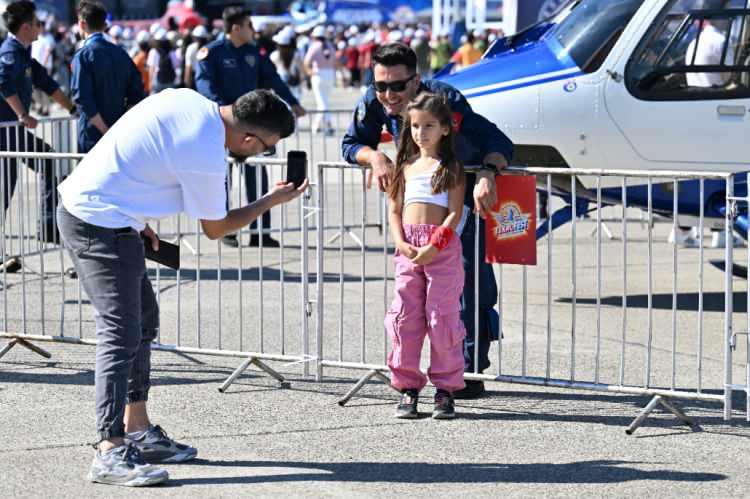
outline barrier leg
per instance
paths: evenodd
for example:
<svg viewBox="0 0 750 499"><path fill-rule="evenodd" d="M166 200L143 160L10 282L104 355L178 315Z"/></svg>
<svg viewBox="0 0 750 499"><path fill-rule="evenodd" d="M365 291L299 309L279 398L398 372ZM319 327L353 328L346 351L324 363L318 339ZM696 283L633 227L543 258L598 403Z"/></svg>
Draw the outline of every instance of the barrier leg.
<svg viewBox="0 0 750 499"><path fill-rule="evenodd" d="M656 395L651 400L626 430L627 435L632 435L643 423L653 410L659 405L671 413L684 424L691 427L696 431L701 428L695 424L692 418L688 417L687 415L666 399L660 395Z"/></svg>
<svg viewBox="0 0 750 499"><path fill-rule="evenodd" d="M27 341L20 338L14 338L7 344L3 348L0 352L0 358L1 358L14 347L17 345L22 346L41 356L49 359L52 355L47 351Z"/></svg>
<svg viewBox="0 0 750 499"><path fill-rule="evenodd" d="M219 392L224 393L228 388L251 364L255 365L262 370L278 381L279 381L281 388L289 388L290 384L286 381L284 377L272 368L255 357L250 357L241 364L227 379L219 388Z"/></svg>
<svg viewBox="0 0 750 499"><path fill-rule="evenodd" d="M378 370L370 370L351 388L348 393L338 401L338 405L343 407L355 394L359 392L362 388L371 378L376 377L385 383L389 387L398 392L398 390L391 385L388 377Z"/></svg>

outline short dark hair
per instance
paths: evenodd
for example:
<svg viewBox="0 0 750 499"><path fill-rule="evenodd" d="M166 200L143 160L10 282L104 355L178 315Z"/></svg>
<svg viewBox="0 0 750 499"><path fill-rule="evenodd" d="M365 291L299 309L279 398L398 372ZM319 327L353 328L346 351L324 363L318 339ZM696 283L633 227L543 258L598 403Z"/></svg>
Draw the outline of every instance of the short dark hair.
<svg viewBox="0 0 750 499"><path fill-rule="evenodd" d="M79 19L84 20L90 29L96 31L103 31L106 27L107 10L101 2L97 0L81 0L77 11Z"/></svg>
<svg viewBox="0 0 750 499"><path fill-rule="evenodd" d="M15 35L20 29L23 24L34 21L35 20L36 6L31 0L19 0L8 4L5 11L3 14L3 20L4 20L8 30Z"/></svg>
<svg viewBox="0 0 750 499"><path fill-rule="evenodd" d="M381 46L376 50L372 56L372 65L379 64L388 67L399 65L405 65L410 73L415 73L417 65L417 57L415 52L408 46L400 42L393 42Z"/></svg>
<svg viewBox="0 0 750 499"><path fill-rule="evenodd" d="M251 15L251 11L245 7L235 6L231 6L223 9L222 17L224 25L224 29L226 33L231 32L232 26L241 24L245 18L249 18Z"/></svg>
<svg viewBox="0 0 750 499"><path fill-rule="evenodd" d="M248 92L237 99L232 105L232 115L239 122L247 126L251 126L277 134L282 138L290 136L295 131L295 119L289 106L271 90L259 89Z"/></svg>

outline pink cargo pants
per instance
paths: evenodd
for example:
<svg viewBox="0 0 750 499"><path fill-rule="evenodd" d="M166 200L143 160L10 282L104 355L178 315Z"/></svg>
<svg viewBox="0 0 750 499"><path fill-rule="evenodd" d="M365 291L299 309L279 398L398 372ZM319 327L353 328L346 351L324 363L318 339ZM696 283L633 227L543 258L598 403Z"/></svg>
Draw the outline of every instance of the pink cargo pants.
<svg viewBox="0 0 750 499"><path fill-rule="evenodd" d="M460 299L463 289L464 275L460 237L454 236L448 245L428 265L416 265L397 251L395 258L395 298L385 318L385 326L391 338L392 348L388 358L388 365L392 373L392 385L399 390L414 389L421 390L428 380L420 370L420 357L425 335L430 335L430 366L427 374L434 386L452 393L464 387L463 372L464 367L463 342L466 332L460 317ZM436 226L420 224L404 224L403 228L406 241L417 248L428 244L429 238Z"/></svg>

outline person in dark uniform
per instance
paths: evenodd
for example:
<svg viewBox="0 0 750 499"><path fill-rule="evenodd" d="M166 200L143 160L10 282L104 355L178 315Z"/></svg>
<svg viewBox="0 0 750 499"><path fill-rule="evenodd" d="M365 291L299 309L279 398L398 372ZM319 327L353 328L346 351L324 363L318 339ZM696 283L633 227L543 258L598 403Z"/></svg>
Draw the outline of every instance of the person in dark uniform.
<svg viewBox="0 0 750 499"><path fill-rule="evenodd" d="M227 7L223 13L225 37L210 43L198 51L198 62L195 79L198 92L221 105L229 105L242 95L249 91L262 88L274 90L292 109L297 118L306 113L287 86L280 78L273 64L266 56L262 56L257 46L253 44L254 32L249 10L241 7ZM254 168L248 166L245 170L245 182L248 201L253 202L256 198L256 174ZM268 192L268 177L265 168L261 168L261 194ZM263 235L262 244L267 247L278 247L279 243L268 235ZM238 242L235 234L222 238L225 244L236 247ZM261 220L263 229L270 229L270 213L266 212ZM260 241L257 235L252 235L250 243L251 247L259 245ZM257 222L253 222L250 229L255 229Z"/></svg>
<svg viewBox="0 0 750 499"><path fill-rule="evenodd" d="M73 98L81 110L78 131L78 151L84 153L88 152L106 132L127 110L145 97L145 93L140 73L124 49L106 40L102 31L106 28L106 10L100 2L93 0L82 0L78 8L78 24L81 31L86 37L83 47L75 54L72 64L73 72L71 87Z"/></svg>
<svg viewBox="0 0 750 499"><path fill-rule="evenodd" d="M475 212L486 217L496 200L494 176L507 165L513 155L513 144L495 125L482 116L474 112L463 95L453 87L435 80L421 80L417 72L417 57L413 50L401 43L389 43L378 48L373 55L373 68L374 80L358 104L351 124L342 142L343 158L350 163L371 166L368 189L374 180L383 192L388 186L393 165L391 159L377 149L383 127L397 140L401 131L406 104L422 91L444 94L448 99L453 113L457 155L464 165L484 165L484 169L478 173L467 174L462 240L465 281L461 315L467 331L464 347L465 372L473 372L475 365L475 327L478 331L478 371L482 372L490 366L488 352L491 339L499 336L494 308L497 297L497 287L491 265L484 263L484 222L480 219L479 234L479 275L475 276L474 244L475 234ZM455 398L475 398L484 392L484 382L466 380L466 388L455 393ZM479 324L474 324L475 295L473 282L479 277Z"/></svg>
<svg viewBox="0 0 750 499"><path fill-rule="evenodd" d="M39 122L29 114L32 103L32 91L34 86L51 96L54 101L71 113L75 113L75 106L62 92L57 84L40 64L31 58L30 47L41 31L41 24L36 15L36 8L33 2L28 0L20 0L9 4L3 14L3 18L10 34L0 47L0 122L19 121L23 127L34 129ZM52 160L39 161L31 160L25 162L27 166L41 173L42 181L39 236L42 241L58 243L58 237L54 222L57 200L54 164ZM30 151L51 152L51 147L31 133L10 128L0 131L0 150L22 152ZM3 209L7 210L16 185L18 172L17 160L9 160L0 165L2 169L0 181L3 193ZM11 270L10 262L5 262L6 270ZM14 267L21 267L16 260Z"/></svg>

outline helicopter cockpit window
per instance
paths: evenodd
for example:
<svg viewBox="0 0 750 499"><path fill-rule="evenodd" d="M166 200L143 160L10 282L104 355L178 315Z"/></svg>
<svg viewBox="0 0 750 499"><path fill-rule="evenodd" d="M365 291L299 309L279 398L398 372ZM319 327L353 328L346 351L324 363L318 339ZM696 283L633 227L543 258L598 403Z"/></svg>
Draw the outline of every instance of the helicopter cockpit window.
<svg viewBox="0 0 750 499"><path fill-rule="evenodd" d="M554 35L582 71L589 73L596 71L601 65L632 17L642 4L644 0L578 0L571 5L567 14L554 28Z"/></svg>
<svg viewBox="0 0 750 499"><path fill-rule="evenodd" d="M670 3L646 36L629 63L626 72L628 87L633 94L640 98L648 100L695 100L745 98L750 97L750 0L676 0Z"/></svg>

